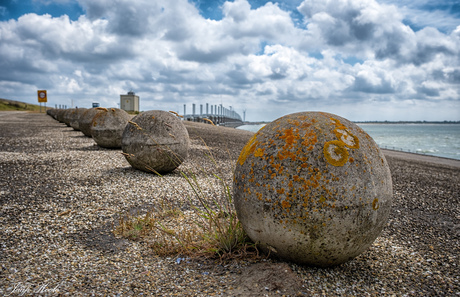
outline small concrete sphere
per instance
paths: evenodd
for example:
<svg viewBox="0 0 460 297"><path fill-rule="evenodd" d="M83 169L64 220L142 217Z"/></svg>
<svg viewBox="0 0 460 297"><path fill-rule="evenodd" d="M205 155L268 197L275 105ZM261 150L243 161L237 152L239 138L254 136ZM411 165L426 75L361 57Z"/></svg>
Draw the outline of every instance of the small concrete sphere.
<svg viewBox="0 0 460 297"><path fill-rule="evenodd" d="M57 120L57 116L59 112L59 109L51 108L47 110L47 114L53 118L53 119Z"/></svg>
<svg viewBox="0 0 460 297"><path fill-rule="evenodd" d="M58 109L58 111L56 113L56 120L60 122L60 123L64 123L64 116L67 110L68 109Z"/></svg>
<svg viewBox="0 0 460 297"><path fill-rule="evenodd" d="M377 237L386 224L391 210L392 186L390 171L384 156L373 139L357 125L339 116L321 112L301 112L282 117L267 125L257 132L242 150L235 169L233 190L234 202L238 217L249 237L266 252L296 263L325 267L341 264L355 257L367 249Z"/></svg>
<svg viewBox="0 0 460 297"><path fill-rule="evenodd" d="M134 168L148 172L168 173L172 171L180 165L187 157L190 144L189 136L187 130L179 118L169 112L157 110L152 110L141 113L133 118L125 128L122 139L122 149L127 160Z"/></svg>
<svg viewBox="0 0 460 297"><path fill-rule="evenodd" d="M55 118L56 110L57 109L51 108L49 109L47 109L46 114L54 118Z"/></svg>
<svg viewBox="0 0 460 297"><path fill-rule="evenodd" d="M68 110L67 108L63 114L63 123L65 123L69 128L70 126L70 121L72 120L73 114L74 113L76 109L74 108L69 108Z"/></svg>
<svg viewBox="0 0 460 297"><path fill-rule="evenodd" d="M99 146L107 148L121 148L121 142L123 133L127 124L131 117L127 112L121 109L115 108L108 108L98 113L93 117L93 121L91 127L91 133L92 137Z"/></svg>
<svg viewBox="0 0 460 297"><path fill-rule="evenodd" d="M70 119L70 125L74 130L79 131L80 131L79 125L80 121L80 116L88 109L86 108L76 108L73 112Z"/></svg>
<svg viewBox="0 0 460 297"><path fill-rule="evenodd" d="M94 116L98 113L103 111L104 109L105 108L98 107L96 108L87 109L79 118L79 128L82 133L86 136L88 137L92 137L91 132L91 128Z"/></svg>

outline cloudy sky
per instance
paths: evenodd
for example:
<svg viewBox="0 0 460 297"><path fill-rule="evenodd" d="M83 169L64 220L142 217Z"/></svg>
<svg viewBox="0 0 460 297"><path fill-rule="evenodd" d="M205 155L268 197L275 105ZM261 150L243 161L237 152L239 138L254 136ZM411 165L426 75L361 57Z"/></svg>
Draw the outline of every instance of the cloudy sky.
<svg viewBox="0 0 460 297"><path fill-rule="evenodd" d="M118 107L119 95L132 90L141 97L141 110L158 109L173 110L183 114L183 104L191 113L191 104L222 104L227 107L231 106L249 121L273 120L283 115L300 111L328 111L356 121L371 120L460 120L460 5L458 0L286 0L280 1L242 0L0 0L0 98L36 103L38 89L48 90L48 106L63 104L90 107L92 102L99 102L101 106Z"/></svg>

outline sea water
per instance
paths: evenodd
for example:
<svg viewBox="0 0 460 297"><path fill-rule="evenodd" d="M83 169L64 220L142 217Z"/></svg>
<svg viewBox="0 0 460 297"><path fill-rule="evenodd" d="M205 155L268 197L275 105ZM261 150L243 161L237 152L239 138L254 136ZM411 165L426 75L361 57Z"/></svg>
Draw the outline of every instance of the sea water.
<svg viewBox="0 0 460 297"><path fill-rule="evenodd" d="M460 159L460 124L444 124L419 123L415 124L357 124L368 133L381 148L393 149L425 154L455 159Z"/></svg>
<svg viewBox="0 0 460 297"><path fill-rule="evenodd" d="M266 125L267 124L258 124L256 125L244 125L237 127L237 129L248 130L246 131L256 132Z"/></svg>
<svg viewBox="0 0 460 297"><path fill-rule="evenodd" d="M359 123L358 125L372 137L379 147L389 149L430 155L455 159L460 159L460 124L445 124L423 123L408 124L390 123L365 124ZM265 125L245 125L237 128L256 132Z"/></svg>

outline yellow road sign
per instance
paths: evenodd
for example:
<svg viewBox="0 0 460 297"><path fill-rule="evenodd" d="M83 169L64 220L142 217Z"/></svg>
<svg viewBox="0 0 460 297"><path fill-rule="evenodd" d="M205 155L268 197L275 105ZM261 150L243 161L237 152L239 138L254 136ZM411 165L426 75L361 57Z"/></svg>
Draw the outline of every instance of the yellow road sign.
<svg viewBox="0 0 460 297"><path fill-rule="evenodd" d="M47 91L45 90L39 90L37 91L38 97L38 102L45 102L46 104L47 100Z"/></svg>

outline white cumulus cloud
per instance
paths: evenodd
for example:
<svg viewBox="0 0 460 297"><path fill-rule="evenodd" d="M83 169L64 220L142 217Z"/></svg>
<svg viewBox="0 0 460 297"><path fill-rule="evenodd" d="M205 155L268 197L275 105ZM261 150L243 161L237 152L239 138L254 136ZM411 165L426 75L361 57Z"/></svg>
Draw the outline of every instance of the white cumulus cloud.
<svg viewBox="0 0 460 297"><path fill-rule="evenodd" d="M304 110L322 110L336 113L354 120L446 119L460 120L460 26L450 31L426 25L416 30L406 22L410 14L395 1L355 0L305 0L297 8L303 19L300 23L293 20L293 13L285 10L286 4L270 3L253 9L247 0L226 1L221 5L222 19L216 20L204 18L194 3L183 0L132 1L124 0L77 0L86 13L74 21L65 16L53 17L49 15L26 14L17 19L0 22L0 97L33 102L37 89L48 89L49 104L70 104L71 100L78 106L89 106L94 102L116 107L120 94L133 90L141 97L141 109L164 109L182 112L183 104L219 104L230 105L241 113L244 108L248 120L272 120L284 114Z"/></svg>

